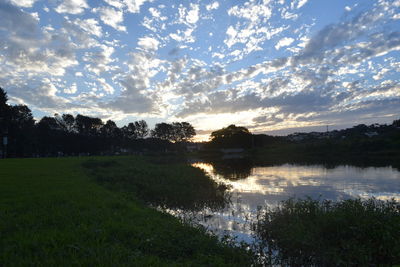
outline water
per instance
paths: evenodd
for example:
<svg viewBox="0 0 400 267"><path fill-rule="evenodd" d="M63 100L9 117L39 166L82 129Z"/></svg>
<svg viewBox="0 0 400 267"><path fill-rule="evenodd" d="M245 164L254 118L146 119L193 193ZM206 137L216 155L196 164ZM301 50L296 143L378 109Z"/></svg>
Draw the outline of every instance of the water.
<svg viewBox="0 0 400 267"><path fill-rule="evenodd" d="M244 241L249 243L253 242L251 223L256 218L258 210L267 205L271 207L275 206L281 201L293 197L303 198L307 196L317 199L341 200L351 198L368 198L373 197L384 200L393 198L400 202L400 171L391 167L358 167L346 165L342 165L328 168L321 165L308 165L286 164L276 166L256 167L244 162L237 162L232 163L221 161L217 163L207 163L199 161L191 165L202 169L213 179L218 182L222 182L230 186L231 202L224 210L214 211L206 209L199 212L187 213L183 214L178 211L169 211L175 215L189 217L196 222L206 227L211 231L219 235L228 235L237 237L237 241Z"/></svg>

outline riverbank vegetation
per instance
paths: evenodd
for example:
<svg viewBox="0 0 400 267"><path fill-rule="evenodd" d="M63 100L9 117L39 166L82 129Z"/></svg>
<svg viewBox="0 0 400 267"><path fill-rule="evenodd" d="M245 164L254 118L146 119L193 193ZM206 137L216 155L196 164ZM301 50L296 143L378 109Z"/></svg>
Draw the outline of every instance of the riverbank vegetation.
<svg viewBox="0 0 400 267"><path fill-rule="evenodd" d="M177 168L170 165L156 166L141 159L116 157L110 158L95 158L62 158L16 159L1 160L0 167L0 266L7 266L94 266L236 266L250 266L252 258L249 252L231 245L219 242L217 238L208 234L202 229L183 224L173 216L162 213L143 204L147 201L145 194L140 191L149 192L155 188L168 185L161 179L170 180L176 190L175 195L190 193L190 177L182 178L186 174L194 175L194 180L208 179L189 166L178 166L183 172L181 179L183 184L178 186L178 180L174 181ZM130 176L126 179L136 179L141 170L136 168L141 162L154 169L142 174L141 182L134 185L138 190L128 191L113 190L97 183L98 177L88 173L93 169L95 174L106 172L108 168L126 168L131 164L136 171L136 176ZM216 185L199 181L194 184L209 184L203 187L210 189ZM143 184L147 176L152 183ZM172 191L161 196L172 196ZM171 198L174 204L179 200ZM108 175L102 175L103 181ZM123 175L123 170L117 174ZM156 189L155 194L161 191ZM81 166L86 163L86 168Z"/></svg>
<svg viewBox="0 0 400 267"><path fill-rule="evenodd" d="M258 220L254 226L256 235L260 242L260 251L264 257L264 264L269 265L298 266L393 266L400 263L400 203L393 201L383 201L375 199L363 200L357 199L345 200L337 202L313 200L309 199L290 199L281 203L278 207L272 208L261 214Z"/></svg>
<svg viewBox="0 0 400 267"><path fill-rule="evenodd" d="M134 199L155 207L172 209L193 210L200 210L206 208L210 208L214 210L223 208L227 203L227 187L223 184L218 184L214 181L205 175L203 171L180 161L173 157L164 156L164 160L161 164L155 157L134 157L116 158L112 160L108 160L90 159L83 162L83 166L89 171L89 175L94 178L97 182L115 191L123 192Z"/></svg>

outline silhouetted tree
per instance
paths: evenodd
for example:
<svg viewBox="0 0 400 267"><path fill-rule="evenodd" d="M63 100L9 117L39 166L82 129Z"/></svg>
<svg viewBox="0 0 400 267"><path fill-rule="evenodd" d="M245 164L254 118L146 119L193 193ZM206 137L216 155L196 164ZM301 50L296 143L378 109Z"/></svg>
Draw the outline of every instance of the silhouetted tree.
<svg viewBox="0 0 400 267"><path fill-rule="evenodd" d="M196 133L194 128L190 123L186 122L175 122L171 124L165 123L160 123L156 124L155 128L151 131L151 136L165 140L168 140L174 142L180 142L190 140Z"/></svg>
<svg viewBox="0 0 400 267"><path fill-rule="evenodd" d="M109 138L120 138L121 136L121 131L113 120L109 120L102 126L101 130L100 130L103 136Z"/></svg>
<svg viewBox="0 0 400 267"><path fill-rule="evenodd" d="M42 132L46 131L57 130L62 130L62 128L58 121L53 117L44 116L37 124L37 128L41 130Z"/></svg>
<svg viewBox="0 0 400 267"><path fill-rule="evenodd" d="M152 130L151 131L151 136L157 138L164 140L173 140L174 133L174 129L173 125L166 123L158 123L154 126L156 127Z"/></svg>
<svg viewBox="0 0 400 267"><path fill-rule="evenodd" d="M135 127L136 137L138 138L142 138L146 137L149 133L149 129L147 124L146 121L142 120L138 121L137 121L134 123Z"/></svg>
<svg viewBox="0 0 400 267"><path fill-rule="evenodd" d="M211 146L218 148L232 148L236 147L243 148L250 148L252 145L253 139L252 135L247 128L239 126L233 125L229 125L228 127L215 131L211 133Z"/></svg>
<svg viewBox="0 0 400 267"><path fill-rule="evenodd" d="M128 125L122 127L122 130L121 128L124 137L131 140L136 139L137 139L137 134L135 124L131 122L132 123L128 123Z"/></svg>
<svg viewBox="0 0 400 267"><path fill-rule="evenodd" d="M15 156L19 155L23 156L27 155L32 152L32 149L34 141L33 137L34 121L31 111L26 105L15 105L9 107L9 115L8 132L9 142L8 149L10 154Z"/></svg>
<svg viewBox="0 0 400 267"><path fill-rule="evenodd" d="M172 124L173 128L173 137L174 141L178 142L187 141L194 137L196 134L194 127L189 123L187 122L175 122Z"/></svg>
<svg viewBox="0 0 400 267"><path fill-rule="evenodd" d="M75 119L77 129L80 134L88 136L94 136L98 135L103 124L102 120L99 118L95 118L78 114Z"/></svg>
<svg viewBox="0 0 400 267"><path fill-rule="evenodd" d="M8 101L7 93L0 87L0 118L3 118L4 114L5 116L6 109L8 109L7 101Z"/></svg>

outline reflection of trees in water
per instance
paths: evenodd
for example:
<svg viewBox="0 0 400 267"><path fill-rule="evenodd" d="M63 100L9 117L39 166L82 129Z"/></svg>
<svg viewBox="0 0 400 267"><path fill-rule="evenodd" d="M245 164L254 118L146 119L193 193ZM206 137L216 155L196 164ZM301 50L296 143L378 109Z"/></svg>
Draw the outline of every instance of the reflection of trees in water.
<svg viewBox="0 0 400 267"><path fill-rule="evenodd" d="M251 158L236 158L238 159L233 159L217 160L209 161L210 164L212 164L215 173L222 176L227 179L235 180L244 179L251 175L251 170L254 166L253 162Z"/></svg>
<svg viewBox="0 0 400 267"><path fill-rule="evenodd" d="M289 158L291 157L284 158L280 157L270 158L244 157L242 158L234 158L230 159L212 158L204 159L201 161L211 164L215 173L222 176L227 179L234 180L238 180L248 178L252 173L252 168L257 167L264 167L277 166L285 164L306 165L306 166L319 165L327 169L333 169L339 166L348 165L362 168L373 167L385 167L390 166L400 171L400 164L394 160L383 160L368 158L369 157L361 158L344 159L336 158L319 158L315 157L309 158Z"/></svg>

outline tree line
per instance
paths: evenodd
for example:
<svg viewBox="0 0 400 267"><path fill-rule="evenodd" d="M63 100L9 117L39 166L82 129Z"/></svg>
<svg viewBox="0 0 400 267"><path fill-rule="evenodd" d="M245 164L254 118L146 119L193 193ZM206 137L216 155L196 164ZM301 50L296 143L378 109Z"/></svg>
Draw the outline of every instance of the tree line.
<svg viewBox="0 0 400 267"><path fill-rule="evenodd" d="M149 129L148 124L143 120L131 122L122 127L118 127L114 121L109 120L104 123L102 119L79 114L75 116L68 114L46 116L36 122L29 107L25 105L8 105L7 93L0 87L0 134L2 138L0 146L1 156L7 155L11 157L45 156L91 154L105 154L131 150L140 151L146 150L159 151L182 149L182 143L190 140L197 134L194 128L189 122L157 123L153 129Z"/></svg>

